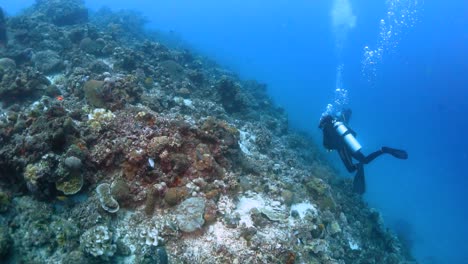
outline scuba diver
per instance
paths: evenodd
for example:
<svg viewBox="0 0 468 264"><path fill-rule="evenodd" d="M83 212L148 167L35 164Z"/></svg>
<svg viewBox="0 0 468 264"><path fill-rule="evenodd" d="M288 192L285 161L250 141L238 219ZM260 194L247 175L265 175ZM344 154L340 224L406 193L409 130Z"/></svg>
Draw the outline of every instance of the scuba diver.
<svg viewBox="0 0 468 264"><path fill-rule="evenodd" d="M319 127L323 132L323 145L328 151L337 150L342 161L350 173L356 171L357 171L353 181L353 189L357 194L362 194L366 191L364 171L364 164L368 164L376 158L383 154L389 154L399 159L407 159L408 155L406 151L388 147L384 147L366 156L361 151L362 146L360 144L356 139L356 134L352 129L348 127L348 123L351 116L351 109L344 109L336 117L329 114L323 116L320 120ZM355 164L353 162L353 158L359 162Z"/></svg>

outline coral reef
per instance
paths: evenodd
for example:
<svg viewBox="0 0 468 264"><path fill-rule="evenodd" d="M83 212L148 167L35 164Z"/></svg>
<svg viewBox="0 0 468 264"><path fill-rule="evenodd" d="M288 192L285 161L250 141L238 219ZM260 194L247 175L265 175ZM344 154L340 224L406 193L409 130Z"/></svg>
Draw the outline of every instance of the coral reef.
<svg viewBox="0 0 468 264"><path fill-rule="evenodd" d="M83 249L83 251L93 256L93 257L97 257L101 258L105 260L110 258L115 254L117 247L113 242L112 234L106 226L99 225L92 228L86 231L81 235L80 240L80 244Z"/></svg>
<svg viewBox="0 0 468 264"><path fill-rule="evenodd" d="M106 8L90 14L81 0L40 1L15 17L7 17L8 45L0 50L0 256L2 263L352 263L410 263L411 257L398 238L385 227L380 216L352 192L350 180L342 178L323 157L311 138L289 130L285 111L276 106L268 96L266 85L252 80L243 80L206 58L186 50L164 46L155 34L144 31L145 18L132 11L114 12Z"/></svg>
<svg viewBox="0 0 468 264"><path fill-rule="evenodd" d="M0 225L0 258L2 258L6 256L9 252L12 243L8 228L6 226L2 225L1 227Z"/></svg>
<svg viewBox="0 0 468 264"><path fill-rule="evenodd" d="M34 54L32 58L32 61L35 66L39 71L43 73L48 74L58 71L60 71L63 66L60 56L55 52L51 50L44 50L46 51L41 51Z"/></svg>
<svg viewBox="0 0 468 264"><path fill-rule="evenodd" d="M111 193L110 185L107 183L101 183L101 184L97 186L96 191L102 208L106 211L110 213L116 213L120 208L119 204L118 203L114 198Z"/></svg>
<svg viewBox="0 0 468 264"><path fill-rule="evenodd" d="M203 198L196 197L192 197L184 201L180 204L176 210L177 220L180 230L184 232L192 232L202 227L205 221L204 220L205 202Z"/></svg>
<svg viewBox="0 0 468 264"><path fill-rule="evenodd" d="M42 16L49 21L58 26L73 25L73 24L86 23L88 20L88 10L86 9L82 0L67 0L69 1L55 0L49 1L37 0L34 14L38 16Z"/></svg>

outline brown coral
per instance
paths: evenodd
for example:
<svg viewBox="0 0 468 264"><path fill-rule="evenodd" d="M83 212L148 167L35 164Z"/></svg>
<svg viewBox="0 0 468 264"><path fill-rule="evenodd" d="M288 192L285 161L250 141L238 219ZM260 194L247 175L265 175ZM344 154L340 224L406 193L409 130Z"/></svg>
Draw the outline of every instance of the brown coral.
<svg viewBox="0 0 468 264"><path fill-rule="evenodd" d="M187 188L185 187L174 187L167 189L167 190L164 197L164 201L169 205L173 206L179 203L179 202L187 197L188 197L189 193Z"/></svg>

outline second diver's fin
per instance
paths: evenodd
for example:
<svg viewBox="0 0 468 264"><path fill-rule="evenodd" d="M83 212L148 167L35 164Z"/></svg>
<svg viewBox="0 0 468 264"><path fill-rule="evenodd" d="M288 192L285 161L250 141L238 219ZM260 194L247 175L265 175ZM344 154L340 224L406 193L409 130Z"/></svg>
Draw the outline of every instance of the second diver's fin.
<svg viewBox="0 0 468 264"><path fill-rule="evenodd" d="M356 175L354 176L353 185L353 191L361 195L365 193L366 189L365 179L364 170L364 166L360 163L356 166L358 166Z"/></svg>
<svg viewBox="0 0 468 264"><path fill-rule="evenodd" d="M390 154L395 157L399 159L407 159L408 157L408 155L406 151L392 148L386 147L382 147L382 152Z"/></svg>

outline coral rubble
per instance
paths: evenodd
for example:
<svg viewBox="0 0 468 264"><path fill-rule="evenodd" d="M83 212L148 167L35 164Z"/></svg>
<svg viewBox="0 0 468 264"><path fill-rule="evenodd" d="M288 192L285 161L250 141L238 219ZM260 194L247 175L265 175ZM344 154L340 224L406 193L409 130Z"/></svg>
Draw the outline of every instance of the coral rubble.
<svg viewBox="0 0 468 264"><path fill-rule="evenodd" d="M351 182L338 176L336 171L325 161L311 138L288 130L286 113L269 99L265 84L243 80L209 60L187 50L171 48L160 43L156 37L143 31L144 19L135 12L102 10L94 14L89 12L80 0L39 1L19 16L5 18L9 41L0 51L0 257L1 263L331 263L403 263L411 259L396 237L385 227L379 214L351 192Z"/></svg>

